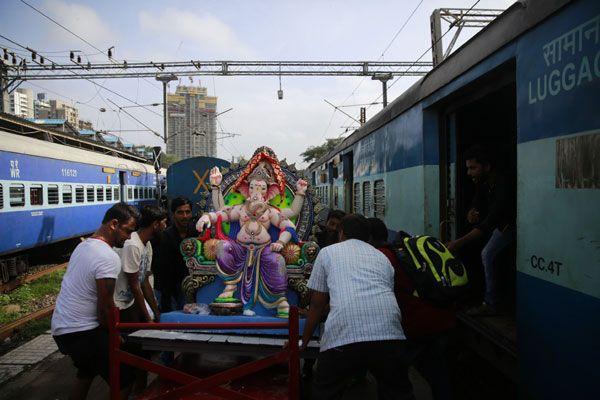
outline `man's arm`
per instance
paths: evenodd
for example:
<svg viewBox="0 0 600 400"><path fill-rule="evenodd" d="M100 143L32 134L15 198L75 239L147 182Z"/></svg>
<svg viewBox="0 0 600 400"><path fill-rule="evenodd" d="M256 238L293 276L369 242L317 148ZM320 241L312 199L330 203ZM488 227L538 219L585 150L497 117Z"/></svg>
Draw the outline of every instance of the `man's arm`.
<svg viewBox="0 0 600 400"><path fill-rule="evenodd" d="M97 291L98 298L97 299L97 310L98 320L101 327L108 329L109 323L109 315L112 307L115 307L113 299L116 279L108 278L103 278L101 279L96 279Z"/></svg>
<svg viewBox="0 0 600 400"><path fill-rule="evenodd" d="M146 322L152 322L152 318L151 318L145 305L144 296L139 280L139 271L131 273L125 272L129 286L131 290L134 297L134 304L138 310L144 318Z"/></svg>
<svg viewBox="0 0 600 400"><path fill-rule="evenodd" d="M460 238L450 242L446 244L446 246L450 252L454 252L459 250L466 245L482 237L484 233L481 229L477 228L473 228L471 231Z"/></svg>
<svg viewBox="0 0 600 400"><path fill-rule="evenodd" d="M313 290L311 294L310 305L307 316L307 320L305 324L302 339L302 345L301 350L305 350L309 342L317 325L320 323L328 308L329 302L329 295L330 294Z"/></svg>
<svg viewBox="0 0 600 400"><path fill-rule="evenodd" d="M142 283L141 286L142 291L145 298L148 303L154 314L154 321L159 323L160 319L160 313L156 299L151 285L150 286L149 277L147 276Z"/></svg>

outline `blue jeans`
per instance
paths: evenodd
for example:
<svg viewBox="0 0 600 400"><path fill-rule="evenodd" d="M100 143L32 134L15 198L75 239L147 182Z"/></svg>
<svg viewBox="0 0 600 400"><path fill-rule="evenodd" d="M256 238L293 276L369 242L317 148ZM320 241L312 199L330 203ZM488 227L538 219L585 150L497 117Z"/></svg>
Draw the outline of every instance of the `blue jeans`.
<svg viewBox="0 0 600 400"><path fill-rule="evenodd" d="M515 240L515 228L509 227L502 231L496 228L493 232L492 235L482 251L481 256L485 274L486 289L484 299L485 303L493 307L498 305L500 298L500 294L495 261L500 252Z"/></svg>

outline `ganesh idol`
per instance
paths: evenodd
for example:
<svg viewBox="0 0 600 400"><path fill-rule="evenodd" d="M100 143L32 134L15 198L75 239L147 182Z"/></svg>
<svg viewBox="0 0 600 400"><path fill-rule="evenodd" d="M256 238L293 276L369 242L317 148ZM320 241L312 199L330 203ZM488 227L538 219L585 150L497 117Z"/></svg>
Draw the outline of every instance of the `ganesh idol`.
<svg viewBox="0 0 600 400"><path fill-rule="evenodd" d="M241 194L246 199L242 205L226 206L220 189L222 176L217 166L211 170L210 179L213 201L216 211L204 214L197 223L196 228L200 232L214 224L229 222L230 228L228 237L217 244L216 268L218 275L224 280L225 288L214 302L231 303L242 301L244 315L255 315L253 309L258 301L266 308L276 308L278 317L286 318L290 309L286 296L287 286L286 262L280 252L287 243L298 241L294 223L289 219L298 214L301 208L308 184L303 180L297 181L295 197L290 207L281 210L268 203L277 195L285 196L286 183L284 174L273 151L267 147L261 147L255 153L241 175L233 185L232 190ZM239 291L239 300L235 293Z"/></svg>

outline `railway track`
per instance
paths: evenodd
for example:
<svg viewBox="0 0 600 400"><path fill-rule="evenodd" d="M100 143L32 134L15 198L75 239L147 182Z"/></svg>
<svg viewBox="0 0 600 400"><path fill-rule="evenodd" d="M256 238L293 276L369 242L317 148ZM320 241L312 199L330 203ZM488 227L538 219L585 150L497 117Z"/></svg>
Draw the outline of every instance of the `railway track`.
<svg viewBox="0 0 600 400"><path fill-rule="evenodd" d="M66 268L68 263L64 263L58 264L35 272L31 274L24 275L16 278L8 282L0 284L0 294L7 293L26 283L34 281L40 278L53 272L61 270Z"/></svg>
<svg viewBox="0 0 600 400"><path fill-rule="evenodd" d="M6 338L11 336L15 330L17 330L26 324L30 322L38 320L51 315L54 309L55 305L53 304L43 308L25 316L5 325L0 328L0 342Z"/></svg>

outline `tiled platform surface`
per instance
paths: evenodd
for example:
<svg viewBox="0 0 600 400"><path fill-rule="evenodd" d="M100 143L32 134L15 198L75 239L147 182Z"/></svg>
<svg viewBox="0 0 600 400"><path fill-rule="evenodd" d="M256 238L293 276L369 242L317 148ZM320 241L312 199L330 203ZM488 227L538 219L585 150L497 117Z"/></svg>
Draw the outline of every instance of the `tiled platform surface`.
<svg viewBox="0 0 600 400"><path fill-rule="evenodd" d="M35 338L18 348L11 351L0 358L0 385L18 374L28 367L38 363L53 353L58 350L55 342L50 334L44 334Z"/></svg>

